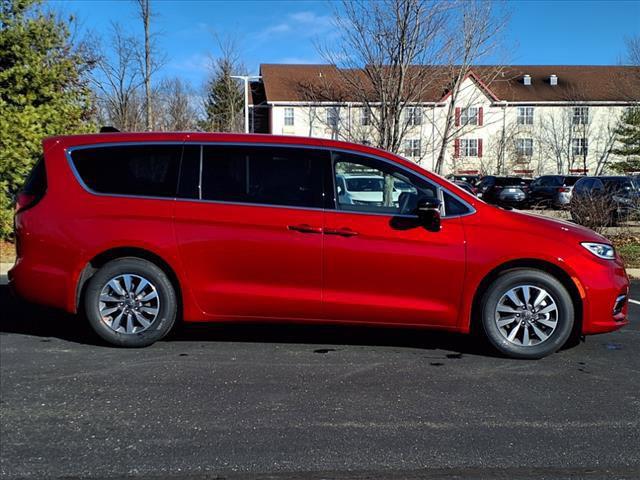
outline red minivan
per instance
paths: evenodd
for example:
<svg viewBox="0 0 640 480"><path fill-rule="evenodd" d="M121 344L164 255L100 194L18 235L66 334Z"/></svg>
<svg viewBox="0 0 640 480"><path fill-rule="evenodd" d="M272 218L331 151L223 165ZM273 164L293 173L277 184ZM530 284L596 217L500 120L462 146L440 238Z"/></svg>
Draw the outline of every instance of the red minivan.
<svg viewBox="0 0 640 480"><path fill-rule="evenodd" d="M43 155L18 197L16 219L17 262L9 274L10 285L25 299L73 312L83 312L96 332L110 344L129 347L144 347L164 337L178 319L187 322L299 322L421 327L467 333L477 327L502 354L519 358L539 358L558 350L569 340L585 335L612 331L626 324L628 281L622 262L607 239L575 224L493 207L444 179L388 152L360 145L320 139L258 135L192 133L109 133L48 138L43 141Z"/></svg>

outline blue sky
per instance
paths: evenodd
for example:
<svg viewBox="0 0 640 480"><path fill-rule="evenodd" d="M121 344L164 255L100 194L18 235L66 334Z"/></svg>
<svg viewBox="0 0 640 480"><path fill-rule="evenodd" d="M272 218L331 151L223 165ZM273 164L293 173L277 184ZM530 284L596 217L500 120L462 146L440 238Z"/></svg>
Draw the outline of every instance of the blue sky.
<svg viewBox="0 0 640 480"><path fill-rule="evenodd" d="M333 32L331 20L332 4L327 1L235 1L157 0L152 4L157 15L154 23L160 49L165 53L168 60L160 76L182 76L198 88L207 76L209 57L218 53L215 35L236 37L242 59L251 73L258 73L259 63L321 63L322 59L315 46L318 41L332 40ZM640 33L640 1L553 1L519 0L506 3L511 15L503 51L498 60L516 64L616 64L625 55L624 37ZM49 4L54 10L77 15L81 25L81 31L107 38L111 22L119 22L128 30L139 32L141 28L133 2L128 0L50 0Z"/></svg>

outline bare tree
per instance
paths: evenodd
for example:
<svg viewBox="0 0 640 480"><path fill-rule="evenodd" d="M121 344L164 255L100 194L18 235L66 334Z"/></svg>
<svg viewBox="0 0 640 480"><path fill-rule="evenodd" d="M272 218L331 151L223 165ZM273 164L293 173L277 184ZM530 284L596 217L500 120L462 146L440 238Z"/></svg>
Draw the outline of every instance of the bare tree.
<svg viewBox="0 0 640 480"><path fill-rule="evenodd" d="M146 125L146 129L150 132L153 128L152 104L151 89L151 72L152 68L151 51L150 26L151 9L150 0L137 0L139 10L139 14L143 23L144 29L144 69L145 101Z"/></svg>
<svg viewBox="0 0 640 480"><path fill-rule="evenodd" d="M154 110L156 117L156 127L164 131L189 131L197 128L198 120L198 113L195 105L196 99L194 91L189 85L179 78L175 77L170 79L164 79L161 83L158 89L158 93L152 96L160 100Z"/></svg>
<svg viewBox="0 0 640 480"><path fill-rule="evenodd" d="M465 125L456 125L456 108L460 108L460 98L463 84L469 77L473 66L481 62L496 51L500 44L501 36L508 22L508 16L503 13L496 11L492 2L480 0L468 0L458 4L448 26L448 40L445 41L447 58L446 80L448 85L449 101L440 134L441 143L436 163L433 169L438 173L442 173L448 147L453 139L458 137ZM501 66L493 68L484 68L482 82L488 86L503 72Z"/></svg>
<svg viewBox="0 0 640 480"><path fill-rule="evenodd" d="M98 101L99 109L98 115L101 121L124 131L138 131L142 129L144 124L142 116L143 98L140 89L144 81L143 75L139 67L140 45L135 37L125 34L122 28L117 24L112 24L110 38L108 44L113 48L109 53L101 52L96 63L97 67L92 79Z"/></svg>
<svg viewBox="0 0 640 480"><path fill-rule="evenodd" d="M439 80L424 67L438 62L442 47L439 43L446 22L449 5L427 0L382 0L375 2L363 0L343 0L341 9L337 9L334 22L339 36L336 49L319 47L320 52L328 63L338 66L336 78L327 78L319 91L310 90L317 100L325 96L334 100L344 98L366 110L370 125L371 141L375 146L394 152L400 152L406 133L415 125L403 115L408 107L420 108Z"/></svg>

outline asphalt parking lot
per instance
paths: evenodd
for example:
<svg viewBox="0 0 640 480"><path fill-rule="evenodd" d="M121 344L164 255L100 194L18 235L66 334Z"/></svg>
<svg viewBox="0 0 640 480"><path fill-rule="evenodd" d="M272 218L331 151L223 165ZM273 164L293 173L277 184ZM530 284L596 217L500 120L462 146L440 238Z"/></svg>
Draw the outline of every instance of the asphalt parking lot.
<svg viewBox="0 0 640 480"><path fill-rule="evenodd" d="M11 300L6 287L0 287L0 473L3 478L222 478L544 478L640 478L640 305L631 304L631 325L619 332L587 338L587 342L539 361L517 361L497 357L469 337L421 331L356 328L278 326L210 326L184 329L168 340L138 351L104 347L76 317ZM640 300L640 283L634 283L631 297Z"/></svg>

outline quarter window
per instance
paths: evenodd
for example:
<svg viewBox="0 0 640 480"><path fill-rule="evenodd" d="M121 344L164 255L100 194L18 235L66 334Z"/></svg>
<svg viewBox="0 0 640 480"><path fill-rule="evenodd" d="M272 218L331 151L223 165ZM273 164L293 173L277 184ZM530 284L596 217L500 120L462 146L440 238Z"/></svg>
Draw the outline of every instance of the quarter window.
<svg viewBox="0 0 640 480"><path fill-rule="evenodd" d="M534 107L518 107L517 114L517 125L533 125L534 115Z"/></svg>
<svg viewBox="0 0 640 480"><path fill-rule="evenodd" d="M204 146L202 154L202 168L200 184L200 198L208 200L273 205L321 208L323 204L323 162L328 161L328 153L311 149L271 147L233 146Z"/></svg>
<svg viewBox="0 0 640 480"><path fill-rule="evenodd" d="M151 145L144 145L103 146L103 147L76 149L71 154L71 159L82 181L92 190L99 193L157 197L172 197L176 195L179 165L182 149L180 145Z"/></svg>
<svg viewBox="0 0 640 480"><path fill-rule="evenodd" d="M284 125L287 126L293 126L294 124L294 108L290 107L286 107L284 110Z"/></svg>

